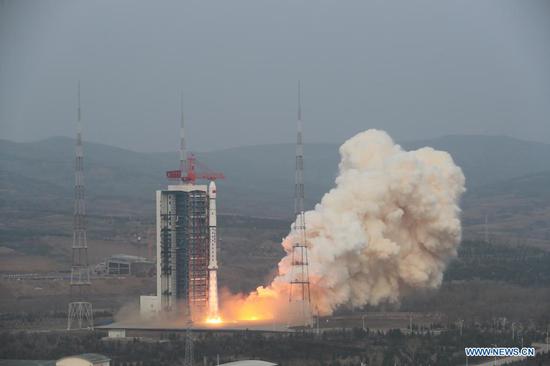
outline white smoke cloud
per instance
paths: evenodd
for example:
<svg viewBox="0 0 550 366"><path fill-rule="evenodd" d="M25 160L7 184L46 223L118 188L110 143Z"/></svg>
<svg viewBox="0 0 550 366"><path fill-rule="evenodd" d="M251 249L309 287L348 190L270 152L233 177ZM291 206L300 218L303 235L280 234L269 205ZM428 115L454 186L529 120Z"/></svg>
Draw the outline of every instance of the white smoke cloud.
<svg viewBox="0 0 550 366"><path fill-rule="evenodd" d="M312 302L322 314L328 314L341 304L360 306L368 304L375 305L385 301L396 302L409 291L421 288L435 288L441 284L444 270L449 260L454 257L461 238L460 210L458 203L461 195L464 191L465 178L460 168L456 166L448 153L427 147L413 151L405 151L383 131L369 130L358 134L347 141L340 148L341 161L335 187L326 193L315 209L306 213L307 237L312 297ZM282 244L288 254L279 264L279 275L270 286L274 289L284 289L290 281L290 255L295 233L292 231Z"/></svg>

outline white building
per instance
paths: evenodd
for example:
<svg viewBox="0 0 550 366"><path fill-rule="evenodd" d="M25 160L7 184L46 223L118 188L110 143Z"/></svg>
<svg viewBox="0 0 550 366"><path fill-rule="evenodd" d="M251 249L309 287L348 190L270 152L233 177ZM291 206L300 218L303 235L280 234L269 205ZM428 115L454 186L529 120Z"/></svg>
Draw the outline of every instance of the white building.
<svg viewBox="0 0 550 366"><path fill-rule="evenodd" d="M106 356L99 354L91 353L87 353L73 356L68 356L60 359L56 362L56 366L110 366L110 359Z"/></svg>
<svg viewBox="0 0 550 366"><path fill-rule="evenodd" d="M259 360L240 360L242 361L237 361L221 364L218 366L277 366L277 364L265 361Z"/></svg>
<svg viewBox="0 0 550 366"><path fill-rule="evenodd" d="M140 296L140 317L143 319L150 319L155 318L158 314L160 310L160 302L158 296Z"/></svg>
<svg viewBox="0 0 550 366"><path fill-rule="evenodd" d="M100 354L90 353L64 357L56 361L54 360L42 360L0 359L0 366L109 366L111 361L109 357Z"/></svg>

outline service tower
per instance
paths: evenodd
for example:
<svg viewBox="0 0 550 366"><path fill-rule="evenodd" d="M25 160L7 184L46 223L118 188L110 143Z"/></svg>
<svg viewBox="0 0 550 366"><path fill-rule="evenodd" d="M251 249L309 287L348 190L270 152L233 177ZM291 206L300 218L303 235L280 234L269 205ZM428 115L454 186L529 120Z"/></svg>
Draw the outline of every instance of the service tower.
<svg viewBox="0 0 550 366"><path fill-rule="evenodd" d="M223 179L223 174L209 171L198 162L193 154L187 154L185 142L183 108L182 104L180 137L180 169L167 172L167 178L179 181L174 185L169 185L167 189L156 191L157 271L157 294L161 312L186 317L194 321L201 321L206 318L218 317L216 212L216 190L215 179ZM196 184L198 179L207 180L210 184Z"/></svg>

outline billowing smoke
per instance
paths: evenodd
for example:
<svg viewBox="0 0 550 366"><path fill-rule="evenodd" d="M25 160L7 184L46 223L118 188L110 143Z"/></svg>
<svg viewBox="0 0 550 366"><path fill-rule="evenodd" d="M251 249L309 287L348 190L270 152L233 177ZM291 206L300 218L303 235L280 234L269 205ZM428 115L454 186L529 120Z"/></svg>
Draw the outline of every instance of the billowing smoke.
<svg viewBox="0 0 550 366"><path fill-rule="evenodd" d="M412 151L405 151L383 131L368 130L351 138L340 147L341 160L336 184L311 211L306 212L307 237L312 301L321 314L330 314L338 305L347 304L358 307L368 304L376 305L382 302L398 302L407 292L423 288L435 288L441 284L444 270L449 260L454 257L461 238L460 210L458 203L464 189L465 177L448 153L427 147ZM288 255L279 262L279 275L268 288L259 288L257 292L239 300L239 307L269 301L276 307L288 302L288 288L291 276L291 252L296 233L292 230L282 243ZM272 310L272 314L275 318L279 312Z"/></svg>

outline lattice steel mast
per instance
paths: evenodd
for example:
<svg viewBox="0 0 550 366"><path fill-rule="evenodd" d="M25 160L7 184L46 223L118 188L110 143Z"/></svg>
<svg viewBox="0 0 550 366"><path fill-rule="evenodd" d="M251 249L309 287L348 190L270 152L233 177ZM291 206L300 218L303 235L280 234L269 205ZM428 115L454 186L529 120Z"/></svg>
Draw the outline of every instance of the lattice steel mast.
<svg viewBox="0 0 550 366"><path fill-rule="evenodd" d="M293 245L292 252L291 283L290 281L289 301L301 301L303 319L308 325L310 314L310 287L308 267L308 257L305 216L304 207L304 192L303 155L304 151L303 147L302 130L301 91L301 86L299 81L298 88L297 134L296 153L295 192L295 212L296 220L295 225L296 239Z"/></svg>
<svg viewBox="0 0 550 366"><path fill-rule="evenodd" d="M186 171L187 155L186 143L185 134L184 108L183 95L183 91L181 94L181 100L180 111L181 115L180 128L180 165L181 177L184 178L184 172Z"/></svg>
<svg viewBox="0 0 550 366"><path fill-rule="evenodd" d="M192 334L190 328L188 327L186 331L185 340L185 346L184 357L183 366L194 366L194 342Z"/></svg>
<svg viewBox="0 0 550 366"><path fill-rule="evenodd" d="M93 329L93 319L92 304L87 301L87 297L91 283L90 278L90 272L87 253L85 198L83 163L82 128L80 98L80 83L79 81L77 95L78 100L77 117L78 122L77 131L75 165L75 184L73 233L72 256L72 262L70 282L71 302L68 307L68 329Z"/></svg>

